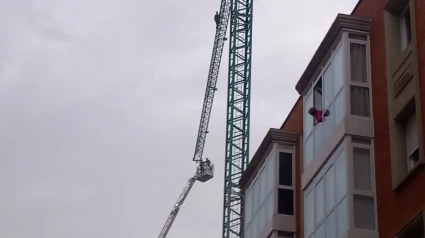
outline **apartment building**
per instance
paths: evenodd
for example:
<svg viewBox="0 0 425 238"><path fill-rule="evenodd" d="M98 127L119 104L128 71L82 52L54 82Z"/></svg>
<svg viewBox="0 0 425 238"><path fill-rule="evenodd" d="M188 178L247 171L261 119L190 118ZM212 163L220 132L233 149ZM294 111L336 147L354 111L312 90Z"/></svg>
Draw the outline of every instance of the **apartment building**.
<svg viewBox="0 0 425 238"><path fill-rule="evenodd" d="M244 238L300 237L311 238L362 237L369 238L386 237L415 238L424 237L425 182L423 129L422 125L425 101L425 0L360 0L350 16L339 13L310 62L296 85L300 97L280 129L270 129L241 179L240 184L245 194L244 203Z"/></svg>

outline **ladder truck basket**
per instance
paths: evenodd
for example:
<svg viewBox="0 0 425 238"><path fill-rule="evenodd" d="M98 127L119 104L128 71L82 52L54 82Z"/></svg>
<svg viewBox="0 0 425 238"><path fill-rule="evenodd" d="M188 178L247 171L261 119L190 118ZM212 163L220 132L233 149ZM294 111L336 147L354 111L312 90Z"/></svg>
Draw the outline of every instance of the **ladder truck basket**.
<svg viewBox="0 0 425 238"><path fill-rule="evenodd" d="M197 168L197 174L196 179L201 182L205 182L213 178L214 174L214 164L213 164L208 160L204 162L200 162L200 164Z"/></svg>

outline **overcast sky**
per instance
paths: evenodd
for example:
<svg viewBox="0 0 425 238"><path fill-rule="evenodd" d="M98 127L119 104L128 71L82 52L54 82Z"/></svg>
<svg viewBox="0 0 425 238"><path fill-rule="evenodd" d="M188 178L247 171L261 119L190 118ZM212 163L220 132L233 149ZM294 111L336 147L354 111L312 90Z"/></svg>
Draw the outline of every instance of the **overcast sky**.
<svg viewBox="0 0 425 238"><path fill-rule="evenodd" d="M146 238L157 237L173 205L188 179L196 170L192 160L215 32L214 14L220 6L220 1L171 0L0 0L0 225L0 238ZM358 0L256 0L254 6L252 78L251 146L251 157L269 128L279 128L298 96L294 87L338 12L350 14ZM204 155L210 158L216 166L215 178L207 183L196 183L167 238L221 238L222 223L223 177L228 47L226 43L223 57Z"/></svg>

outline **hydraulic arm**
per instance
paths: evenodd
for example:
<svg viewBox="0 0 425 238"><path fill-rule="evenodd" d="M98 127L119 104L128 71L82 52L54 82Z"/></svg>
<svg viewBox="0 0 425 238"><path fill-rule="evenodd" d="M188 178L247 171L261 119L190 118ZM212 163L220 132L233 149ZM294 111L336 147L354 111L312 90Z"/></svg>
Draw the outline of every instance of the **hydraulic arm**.
<svg viewBox="0 0 425 238"><path fill-rule="evenodd" d="M189 179L187 183L172 210L161 232L158 237L159 238L165 238L175 219L180 209L180 208L187 196L190 191L196 180L194 176Z"/></svg>
<svg viewBox="0 0 425 238"><path fill-rule="evenodd" d="M159 235L158 238L165 238L167 235L174 221L177 216L179 211L195 182L196 181L205 182L212 178L214 173L214 166L207 158L206 161L202 161L198 167L194 176L189 179L187 183L172 209L172 210Z"/></svg>

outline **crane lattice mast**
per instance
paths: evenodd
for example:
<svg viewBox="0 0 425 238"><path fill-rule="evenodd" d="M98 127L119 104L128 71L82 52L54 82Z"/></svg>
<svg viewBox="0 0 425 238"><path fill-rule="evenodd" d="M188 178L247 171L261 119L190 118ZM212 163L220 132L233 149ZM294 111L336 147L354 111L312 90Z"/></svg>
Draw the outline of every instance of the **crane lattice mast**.
<svg viewBox="0 0 425 238"><path fill-rule="evenodd" d="M239 186L239 181L249 162L249 143L251 80L251 65L253 2L252 0L231 0L229 52L229 64L228 81L226 135L226 151L225 168L224 191L223 226L222 238L235 238L243 237L243 195ZM222 4L228 1L222 0Z"/></svg>

